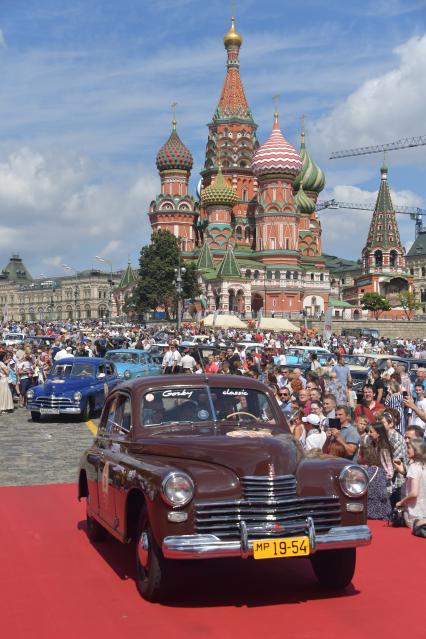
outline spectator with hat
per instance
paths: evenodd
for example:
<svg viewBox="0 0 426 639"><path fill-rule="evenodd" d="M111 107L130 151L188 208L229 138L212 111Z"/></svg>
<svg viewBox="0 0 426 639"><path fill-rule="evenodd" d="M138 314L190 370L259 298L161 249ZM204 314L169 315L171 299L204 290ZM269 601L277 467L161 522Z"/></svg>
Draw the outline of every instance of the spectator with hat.
<svg viewBox="0 0 426 639"><path fill-rule="evenodd" d="M304 424L306 432L305 450L319 449L321 450L326 440L326 435L324 431L322 431L320 423L321 422L320 418L317 414L311 413L306 416L302 417L302 421Z"/></svg>

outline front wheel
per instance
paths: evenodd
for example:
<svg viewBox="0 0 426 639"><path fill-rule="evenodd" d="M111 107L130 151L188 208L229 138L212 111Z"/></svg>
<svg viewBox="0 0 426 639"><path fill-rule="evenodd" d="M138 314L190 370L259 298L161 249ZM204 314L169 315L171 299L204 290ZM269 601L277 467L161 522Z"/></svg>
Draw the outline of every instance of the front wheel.
<svg viewBox="0 0 426 639"><path fill-rule="evenodd" d="M348 548L350 549L330 550L320 551L314 554L310 557L313 569L316 576L321 585L327 587L335 589L344 589L349 585L354 575L356 562L356 548Z"/></svg>
<svg viewBox="0 0 426 639"><path fill-rule="evenodd" d="M39 422L41 418L41 414L40 413L35 411L31 411L31 417L32 421L37 422Z"/></svg>
<svg viewBox="0 0 426 639"><path fill-rule="evenodd" d="M169 560L165 560L154 538L151 530L145 506L144 506L140 514L136 542L136 564L137 574L136 579L138 589L143 598L151 602L157 602L162 600L166 591L167 579L169 572Z"/></svg>
<svg viewBox="0 0 426 639"><path fill-rule="evenodd" d="M91 400L89 399L88 398L83 409L80 416L81 421L85 422L89 420L92 411L91 410Z"/></svg>

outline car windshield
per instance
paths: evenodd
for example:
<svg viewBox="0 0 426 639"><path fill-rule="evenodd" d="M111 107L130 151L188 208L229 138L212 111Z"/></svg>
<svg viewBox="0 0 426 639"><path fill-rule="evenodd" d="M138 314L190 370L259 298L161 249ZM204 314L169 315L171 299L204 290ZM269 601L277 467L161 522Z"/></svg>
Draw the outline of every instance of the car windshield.
<svg viewBox="0 0 426 639"><path fill-rule="evenodd" d="M127 352L117 352L113 353L107 353L105 358L116 363L131 363L129 364L145 363L145 358L137 353Z"/></svg>
<svg viewBox="0 0 426 639"><path fill-rule="evenodd" d="M346 363L350 366L359 366L366 367L368 364L368 358L365 356L347 356L345 357Z"/></svg>
<svg viewBox="0 0 426 639"><path fill-rule="evenodd" d="M57 363L54 367L50 374L50 377L59 378L74 376L84 377L93 376L95 375L95 369L93 365L84 363L69 363L63 364Z"/></svg>
<svg viewBox="0 0 426 639"><path fill-rule="evenodd" d="M273 409L266 394L253 389L204 387L194 388L171 387L147 392L142 398L141 417L143 425L148 427L192 422L193 423L201 423L209 421L230 421L238 428L251 422L264 425L276 425Z"/></svg>

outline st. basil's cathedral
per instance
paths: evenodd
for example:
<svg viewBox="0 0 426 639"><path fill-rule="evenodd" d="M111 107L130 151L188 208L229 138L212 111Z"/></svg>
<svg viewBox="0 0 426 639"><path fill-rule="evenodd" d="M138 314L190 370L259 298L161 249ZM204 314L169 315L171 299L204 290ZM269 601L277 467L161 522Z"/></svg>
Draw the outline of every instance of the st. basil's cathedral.
<svg viewBox="0 0 426 639"><path fill-rule="evenodd" d="M209 125L202 179L196 199L188 193L188 183L193 164L192 154L178 136L175 119L170 137L158 153L156 161L161 181L161 192L150 205L149 216L153 232L161 229L169 231L179 238L184 259L197 262L201 286L208 311L238 311L248 317L262 309L266 315L298 313L305 311L307 315L320 315L331 305L338 306L343 302L331 298L331 292L336 295L321 247L321 226L316 210L318 197L325 185L325 174L312 159L305 145L305 136L302 129L299 152L287 141L280 129L279 116L276 110L271 134L264 144L259 144L256 125L246 97L239 70L239 56L242 40L232 17L231 29L223 36L227 57L225 79L216 109ZM398 270L405 270L405 260L399 244ZM353 309L359 305L352 295ZM364 264L368 263L368 257L364 255ZM371 262L375 265L372 248Z"/></svg>

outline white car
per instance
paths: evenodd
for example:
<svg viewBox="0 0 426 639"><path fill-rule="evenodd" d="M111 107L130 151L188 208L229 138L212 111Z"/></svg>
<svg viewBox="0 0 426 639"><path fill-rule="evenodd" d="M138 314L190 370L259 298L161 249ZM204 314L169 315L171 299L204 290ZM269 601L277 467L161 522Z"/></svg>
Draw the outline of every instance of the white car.
<svg viewBox="0 0 426 639"><path fill-rule="evenodd" d="M3 335L2 341L8 346L19 344L24 342L25 340L25 335L22 333L7 333Z"/></svg>

